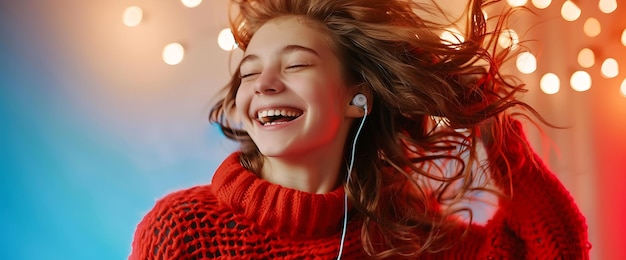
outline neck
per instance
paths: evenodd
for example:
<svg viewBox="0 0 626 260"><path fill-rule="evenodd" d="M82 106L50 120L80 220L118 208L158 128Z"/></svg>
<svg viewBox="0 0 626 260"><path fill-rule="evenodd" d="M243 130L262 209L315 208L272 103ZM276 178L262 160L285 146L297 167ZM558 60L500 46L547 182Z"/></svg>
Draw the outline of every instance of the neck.
<svg viewBox="0 0 626 260"><path fill-rule="evenodd" d="M339 132L331 142L316 149L312 149L304 151L294 152L290 154L282 154L279 156L264 156L263 164L260 175L261 178L271 183L285 187L309 193L320 194L328 193L338 187L341 182L339 178L340 174L345 175L347 171L343 163L343 158L344 148L352 120L345 120Z"/></svg>
<svg viewBox="0 0 626 260"><path fill-rule="evenodd" d="M338 246L340 237L336 234L341 230L344 213L344 202L345 195L343 187L338 187L332 191L322 194L309 193L273 184L260 178L243 167L240 162L241 153L233 153L222 163L213 176L211 187L213 193L221 204L230 208L235 215L243 217L261 227L262 232L284 235L299 241L333 237ZM359 234L361 224L349 224L350 234ZM353 240L361 237L354 235Z"/></svg>
<svg viewBox="0 0 626 260"><path fill-rule="evenodd" d="M289 157L265 157L263 167L261 173L261 178L266 180L271 183L306 192L320 194L327 193L335 189L339 183L339 175L342 171L342 158L341 154L334 155L324 154L315 154L311 153L306 156L297 155Z"/></svg>

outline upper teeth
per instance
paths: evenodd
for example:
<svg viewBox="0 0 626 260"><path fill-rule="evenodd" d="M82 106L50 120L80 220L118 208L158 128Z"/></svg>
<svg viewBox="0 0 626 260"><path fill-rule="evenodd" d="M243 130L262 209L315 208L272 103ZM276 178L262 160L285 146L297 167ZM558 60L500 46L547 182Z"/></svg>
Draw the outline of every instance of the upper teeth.
<svg viewBox="0 0 626 260"><path fill-rule="evenodd" d="M266 110L262 110L258 112L258 117L259 119L271 116L279 116L294 117L298 116L302 113L300 112L291 110L281 109L270 109Z"/></svg>
<svg viewBox="0 0 626 260"><path fill-rule="evenodd" d="M276 122L274 117L280 117L278 116L287 117L291 117L295 118L300 116L303 113L297 110L283 109L267 109L265 110L260 110L257 114L257 116L260 122L265 125L271 124L275 124L284 123L286 122Z"/></svg>

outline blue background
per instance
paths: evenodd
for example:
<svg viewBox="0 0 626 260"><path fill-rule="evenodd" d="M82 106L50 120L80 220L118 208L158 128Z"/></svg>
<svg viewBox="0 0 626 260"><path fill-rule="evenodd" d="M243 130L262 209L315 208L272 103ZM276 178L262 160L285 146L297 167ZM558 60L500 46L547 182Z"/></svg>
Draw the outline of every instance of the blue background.
<svg viewBox="0 0 626 260"><path fill-rule="evenodd" d="M154 204L155 200L174 190L210 182L213 171L225 154L233 150L233 145L226 142L217 128L208 123L206 109L196 109L196 117L179 127L176 133L158 130L181 122L171 118L179 118L182 112L176 111L158 123L148 124L145 130L131 115L116 114L115 110L107 111L102 104L115 105L117 101L110 97L97 96L110 86L95 79L78 60L50 29L44 17L24 11L39 3L31 1L2 1L0 7L0 239L0 259L124 259L128 256L135 227L142 217ZM149 130L154 130L150 142L140 138Z"/></svg>

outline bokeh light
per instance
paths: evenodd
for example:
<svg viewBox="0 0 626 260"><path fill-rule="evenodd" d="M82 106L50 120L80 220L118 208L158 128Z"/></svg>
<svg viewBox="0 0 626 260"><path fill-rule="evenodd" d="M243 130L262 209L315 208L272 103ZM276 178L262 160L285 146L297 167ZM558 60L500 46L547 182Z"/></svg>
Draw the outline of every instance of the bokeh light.
<svg viewBox="0 0 626 260"><path fill-rule="evenodd" d="M626 97L626 80L625 78L622 82L620 89L621 94Z"/></svg>
<svg viewBox="0 0 626 260"><path fill-rule="evenodd" d="M598 36L601 32L601 25L600 23L597 19L593 18L588 18L585 22L583 28L584 32L587 36L592 37Z"/></svg>
<svg viewBox="0 0 626 260"><path fill-rule="evenodd" d="M601 72L604 77L609 78L614 78L618 76L619 72L619 65L616 59L612 58L606 58L601 67Z"/></svg>
<svg viewBox="0 0 626 260"><path fill-rule="evenodd" d="M551 0L532 0L532 4L537 8L540 9L544 9L550 6L552 2Z"/></svg>
<svg viewBox="0 0 626 260"><path fill-rule="evenodd" d="M527 0L507 0L507 2L511 7L515 7L524 6L527 2Z"/></svg>
<svg viewBox="0 0 626 260"><path fill-rule="evenodd" d="M588 68L592 67L595 63L595 54L592 50L588 48L584 48L579 52L577 60L579 65L584 68Z"/></svg>
<svg viewBox="0 0 626 260"><path fill-rule="evenodd" d="M625 28L622 33L621 40L621 41L624 46L626 46L626 28Z"/></svg>
<svg viewBox="0 0 626 260"><path fill-rule="evenodd" d="M504 29L500 34L498 40L498 44L503 48L509 48L514 49L518 46L519 42L519 37L516 31L512 29Z"/></svg>
<svg viewBox="0 0 626 260"><path fill-rule="evenodd" d="M600 10L604 13L608 14L614 12L617 8L617 1L615 0L600 0L598 5Z"/></svg>
<svg viewBox="0 0 626 260"><path fill-rule="evenodd" d="M517 57L516 62L516 66L520 72L521 72L525 74L530 74L536 71L537 67L537 61L536 56L529 52L521 52Z"/></svg>
<svg viewBox="0 0 626 260"><path fill-rule="evenodd" d="M230 51L236 49L237 47L234 36L233 37L232 31L228 28L224 28L226 29L222 29L218 35L218 39L217 39L219 47L223 50L228 51Z"/></svg>
<svg viewBox="0 0 626 260"><path fill-rule="evenodd" d="M142 20L143 16L143 11L140 7L136 6L131 6L127 8L126 8L123 14L123 24L129 27L134 27L140 24Z"/></svg>
<svg viewBox="0 0 626 260"><path fill-rule="evenodd" d="M550 95L558 93L560 89L560 80L558 76L556 74L552 73L547 73L541 78L540 83L540 87L542 91L546 94L550 94Z"/></svg>
<svg viewBox="0 0 626 260"><path fill-rule="evenodd" d="M591 87L592 82L591 77L586 71L577 71L572 74L572 75L570 79L570 84L573 90L581 92L586 91L590 89Z"/></svg>
<svg viewBox="0 0 626 260"><path fill-rule="evenodd" d="M177 43L170 43L164 48L162 57L165 63L170 65L174 65L178 64L183 61L184 55L184 48L181 44Z"/></svg>
<svg viewBox="0 0 626 260"><path fill-rule="evenodd" d="M444 43L450 45L454 45L459 44L465 41L464 37L457 29L453 28L448 28L448 29L441 33L440 37Z"/></svg>
<svg viewBox="0 0 626 260"><path fill-rule="evenodd" d="M181 0L182 4L187 7L189 8L193 8L199 6L202 2L202 0Z"/></svg>
<svg viewBox="0 0 626 260"><path fill-rule="evenodd" d="M567 0L567 2L566 0L562 6L561 11L561 13L562 17L567 21L573 21L577 20L580 16L582 12L580 8L574 3L571 1Z"/></svg>

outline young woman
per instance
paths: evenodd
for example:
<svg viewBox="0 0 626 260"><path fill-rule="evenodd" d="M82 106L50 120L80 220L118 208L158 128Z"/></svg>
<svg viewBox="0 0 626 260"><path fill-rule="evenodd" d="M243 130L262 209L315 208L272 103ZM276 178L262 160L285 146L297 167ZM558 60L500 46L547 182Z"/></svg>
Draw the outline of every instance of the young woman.
<svg viewBox="0 0 626 260"><path fill-rule="evenodd" d="M130 259L209 259L213 258L262 259L270 258L305 259L419 258L426 259L586 259L589 250L585 220L567 191L534 153L525 138L520 123L512 118L510 110L534 113L533 109L513 97L524 88L500 75L499 69L507 50L495 53L494 39L507 16L501 17L492 31L487 31L482 9L487 3L477 0L468 4L466 40L458 44L442 42L439 35L446 25L434 22L441 9L435 6L399 0L239 0L234 2L240 13L232 20L231 28L244 55L222 99L211 112L211 121L220 125L226 136L241 143L241 150L229 156L216 171L211 184L174 192L159 201L138 225ZM499 196L498 210L484 226L471 222L471 210L458 205L478 191L490 192ZM460 215L469 216L469 221L459 220ZM443 124L432 119L446 119Z"/></svg>

